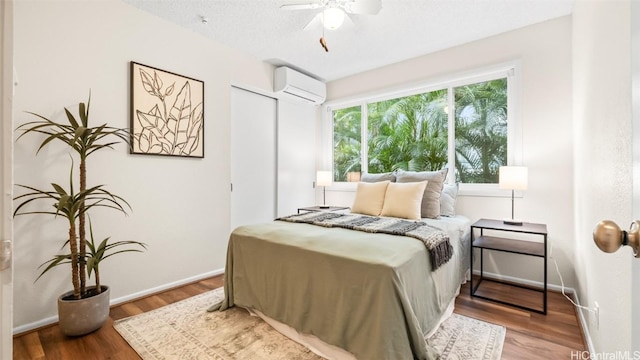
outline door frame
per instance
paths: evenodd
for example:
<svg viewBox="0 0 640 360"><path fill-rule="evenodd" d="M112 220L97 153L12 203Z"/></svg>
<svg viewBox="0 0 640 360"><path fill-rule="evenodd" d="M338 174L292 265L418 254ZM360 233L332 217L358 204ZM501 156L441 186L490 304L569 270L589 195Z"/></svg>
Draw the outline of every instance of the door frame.
<svg viewBox="0 0 640 360"><path fill-rule="evenodd" d="M2 22L2 36L0 40L0 78L1 82L0 93L0 116L2 144L0 151L1 162L0 181L2 192L0 199L0 237L0 241L9 240L10 248L13 230L12 210L13 166L13 105L14 84L13 41L14 0L2 0L0 4L0 18ZM12 347L13 317L13 263L6 270L0 270L0 317L2 321L0 325L0 359L11 359L13 351Z"/></svg>
<svg viewBox="0 0 640 360"><path fill-rule="evenodd" d="M632 158L633 164L632 171L633 175L632 214L634 219L640 219L640 4L635 1L631 1L631 17L630 21L631 27L631 96L632 142ZM631 258L631 304L637 304L632 306L631 311L631 347L635 354L640 354L640 308L636 305L640 303L640 259Z"/></svg>

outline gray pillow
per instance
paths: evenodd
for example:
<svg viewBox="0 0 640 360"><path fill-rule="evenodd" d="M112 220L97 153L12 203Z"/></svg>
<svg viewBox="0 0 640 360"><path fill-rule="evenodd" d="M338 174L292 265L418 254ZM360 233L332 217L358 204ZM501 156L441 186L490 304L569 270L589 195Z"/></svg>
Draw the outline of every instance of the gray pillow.
<svg viewBox="0 0 640 360"><path fill-rule="evenodd" d="M366 172L362 172L361 177L361 181L364 182L375 182L386 181L388 180L392 182L396 182L396 177L394 173L392 172L383 173L375 174L371 174Z"/></svg>
<svg viewBox="0 0 640 360"><path fill-rule="evenodd" d="M421 207L421 216L424 218L439 218L441 209L440 208L440 199L443 186L449 168L445 168L438 171L415 172L411 171L397 170L395 174L397 182L401 183L412 182L428 181L423 197Z"/></svg>
<svg viewBox="0 0 640 360"><path fill-rule="evenodd" d="M441 216L450 217L455 216L455 207L458 191L458 183L452 184L448 184L444 183L443 188L440 200L440 204Z"/></svg>

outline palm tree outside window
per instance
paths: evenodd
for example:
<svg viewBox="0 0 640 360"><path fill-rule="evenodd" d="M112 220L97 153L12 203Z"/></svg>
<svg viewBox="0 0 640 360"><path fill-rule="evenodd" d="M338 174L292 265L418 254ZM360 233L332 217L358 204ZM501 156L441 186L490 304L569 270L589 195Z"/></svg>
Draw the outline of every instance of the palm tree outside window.
<svg viewBox="0 0 640 360"><path fill-rule="evenodd" d="M413 171L433 171L447 167L449 163L455 164L455 182L483 184L498 182L498 170L500 166L507 165L508 83L506 76L495 79L456 86L451 86L431 91L377 101L366 102L360 105L332 110L333 126L333 141L334 182L345 182L349 172L366 171L370 173L383 173L399 169ZM450 128L454 129L453 142L449 137ZM362 136L362 129L366 129L366 142ZM455 158L449 159L451 146ZM449 96L453 96L453 101L449 102Z"/></svg>

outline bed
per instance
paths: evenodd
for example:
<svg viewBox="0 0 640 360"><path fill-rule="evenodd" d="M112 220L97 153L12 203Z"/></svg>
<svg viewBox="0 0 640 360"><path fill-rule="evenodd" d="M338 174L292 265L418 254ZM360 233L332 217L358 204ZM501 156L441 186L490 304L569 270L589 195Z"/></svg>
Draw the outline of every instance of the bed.
<svg viewBox="0 0 640 360"><path fill-rule="evenodd" d="M229 242L225 278L225 297L220 310L233 306L243 307L261 316L278 330L327 358L388 359L432 359L438 356L424 339L436 330L440 323L451 314L456 296L468 273L469 219L459 215L421 220L446 232L453 249L452 258L433 272L426 246L417 238L281 221L239 227L232 232Z"/></svg>

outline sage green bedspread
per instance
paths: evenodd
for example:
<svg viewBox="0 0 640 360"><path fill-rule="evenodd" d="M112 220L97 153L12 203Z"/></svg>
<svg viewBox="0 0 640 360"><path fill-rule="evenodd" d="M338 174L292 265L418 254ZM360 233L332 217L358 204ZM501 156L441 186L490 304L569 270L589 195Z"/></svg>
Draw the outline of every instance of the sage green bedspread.
<svg viewBox="0 0 640 360"><path fill-rule="evenodd" d="M432 330L455 295L463 276L462 272L468 265L464 243L452 238L455 254L453 259L432 274L425 244L414 238L382 234L374 234L338 228L327 228L313 225L275 221L270 223L242 226L233 231L229 239L225 277L225 298L220 310L235 306L255 309L274 319L291 326L300 332L314 335L326 342L351 352L359 359L435 359L437 355L424 339L425 334Z"/></svg>

